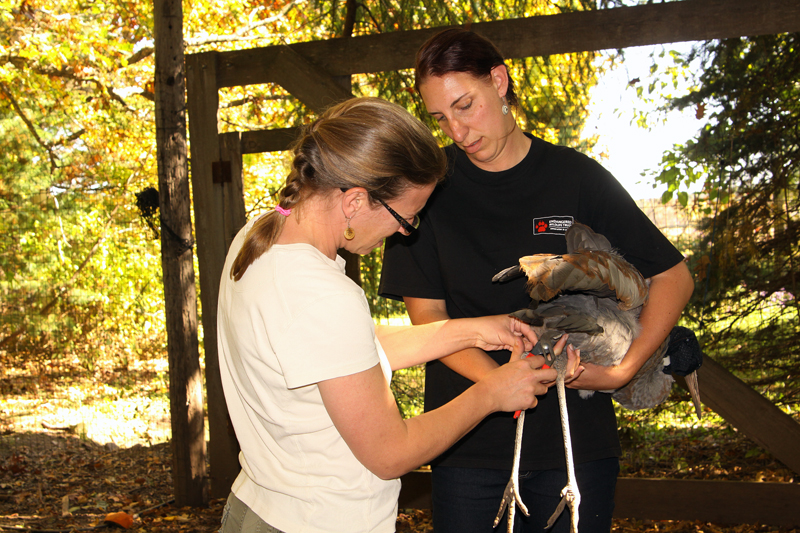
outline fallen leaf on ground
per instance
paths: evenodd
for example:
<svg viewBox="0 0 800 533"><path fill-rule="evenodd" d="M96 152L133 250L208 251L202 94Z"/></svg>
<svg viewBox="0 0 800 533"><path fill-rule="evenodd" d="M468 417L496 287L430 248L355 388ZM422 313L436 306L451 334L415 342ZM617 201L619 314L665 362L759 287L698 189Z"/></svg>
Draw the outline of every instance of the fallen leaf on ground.
<svg viewBox="0 0 800 533"><path fill-rule="evenodd" d="M106 522L111 522L116 524L126 529L130 528L133 524L134 520L130 514L123 512L115 512L107 514L104 520Z"/></svg>

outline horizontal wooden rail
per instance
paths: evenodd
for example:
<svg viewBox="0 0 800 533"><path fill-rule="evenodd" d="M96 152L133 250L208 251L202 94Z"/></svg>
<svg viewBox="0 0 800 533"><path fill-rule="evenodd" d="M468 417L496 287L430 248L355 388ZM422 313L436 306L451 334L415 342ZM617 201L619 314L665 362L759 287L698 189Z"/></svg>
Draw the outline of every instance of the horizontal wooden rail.
<svg viewBox="0 0 800 533"><path fill-rule="evenodd" d="M708 522L734 524L761 524L781 526L800 526L800 485L787 483L767 483L728 481L618 478L614 518L625 518L659 520L694 520ZM420 470L403 475L399 504L400 509L429 509L431 505L430 471ZM502 495L498 493L498 507ZM525 502L528 506L534 502Z"/></svg>
<svg viewBox="0 0 800 533"><path fill-rule="evenodd" d="M469 28L493 41L506 58L518 58L686 41L705 40L800 31L800 2L793 0L685 0L679 1L506 20L474 23ZM390 71L412 68L416 50L443 27L306 42L236 51L217 52L217 87L223 87L278 82L275 76L285 49L289 48L311 65L317 65L330 76Z"/></svg>
<svg viewBox="0 0 800 533"><path fill-rule="evenodd" d="M247 154L287 150L292 143L299 137L300 131L300 127L286 128L263 130L254 130L242 132L241 137L241 148L242 154Z"/></svg>
<svg viewBox="0 0 800 533"><path fill-rule="evenodd" d="M615 517L622 518L665 520L697 520L707 522L735 524L763 524L783 526L800 526L800 485L787 483L767 483L732 481L620 478L617 485Z"/></svg>

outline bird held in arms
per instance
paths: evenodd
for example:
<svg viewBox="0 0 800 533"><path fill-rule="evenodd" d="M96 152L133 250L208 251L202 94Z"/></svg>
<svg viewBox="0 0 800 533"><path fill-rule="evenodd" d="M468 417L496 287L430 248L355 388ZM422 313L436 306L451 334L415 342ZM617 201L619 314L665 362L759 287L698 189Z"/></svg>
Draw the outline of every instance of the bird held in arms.
<svg viewBox="0 0 800 533"><path fill-rule="evenodd" d="M638 319L641 309L648 297L648 283L636 269L614 250L608 240L585 225L576 222L566 231L567 253L559 255L539 254L520 258L520 264L502 271L493 277L493 281L503 282L525 274L528 278L527 290L532 299L529 307L511 314L532 326L538 335L557 336L569 332L571 343L581 350L581 361L606 366L618 365L641 330ZM625 408L633 410L652 408L666 400L674 381L672 374L685 376L698 418L702 416L695 371L702 363L702 353L694 333L687 328L676 327L627 385L612 392L612 397ZM589 398L595 391L580 391L582 398Z"/></svg>
<svg viewBox="0 0 800 533"><path fill-rule="evenodd" d="M532 326L544 347L544 355L561 334L568 333L570 343L581 352L581 361L606 366L618 365L641 330L638 320L639 314L648 297L648 284L639 271L614 250L606 238L580 223L574 223L566 232L567 254L539 254L520 258L519 264L504 270L493 277L493 281L502 282L524 275L528 277L527 290L532 299L529 307L511 314ZM634 410L654 407L668 398L673 382L672 373L685 376L698 418L702 416L695 370L702 364L702 354L694 332L677 326L625 387L609 392L623 407ZM548 523L549 528L568 503L572 514L572 531L576 533L578 521L577 510L580 498L574 478L567 412L563 389L563 375L557 382L568 469L568 484L562 492L563 499ZM518 496L513 472L495 526L509 504L509 532L513 524L513 507L515 499L523 511L527 513ZM522 431L518 427L515 457L521 445ZM589 398L595 391L579 391L582 398Z"/></svg>

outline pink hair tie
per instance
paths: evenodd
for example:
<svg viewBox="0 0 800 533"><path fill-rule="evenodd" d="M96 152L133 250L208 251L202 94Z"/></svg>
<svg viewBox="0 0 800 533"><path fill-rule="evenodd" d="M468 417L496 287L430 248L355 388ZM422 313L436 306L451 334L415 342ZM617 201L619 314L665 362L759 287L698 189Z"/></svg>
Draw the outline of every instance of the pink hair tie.
<svg viewBox="0 0 800 533"><path fill-rule="evenodd" d="M286 209L282 207L278 204L275 208L275 211L284 216L289 216L291 213L291 209Z"/></svg>

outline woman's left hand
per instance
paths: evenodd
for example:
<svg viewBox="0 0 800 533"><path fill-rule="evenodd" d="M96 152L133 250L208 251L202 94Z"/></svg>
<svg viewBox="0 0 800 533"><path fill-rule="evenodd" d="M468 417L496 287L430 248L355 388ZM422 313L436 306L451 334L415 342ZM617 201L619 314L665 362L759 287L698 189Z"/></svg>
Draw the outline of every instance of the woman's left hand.
<svg viewBox="0 0 800 533"><path fill-rule="evenodd" d="M530 351L539 340L530 325L508 315L495 315L480 318L470 319L476 321L476 331L477 335L475 346L486 351L507 350L512 351L517 340L522 340L525 353Z"/></svg>

